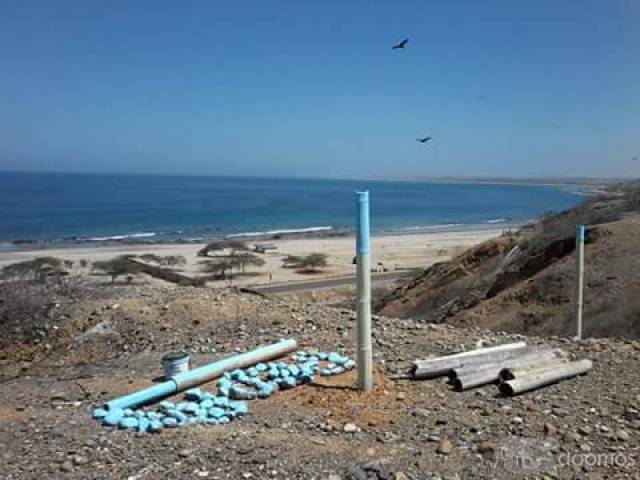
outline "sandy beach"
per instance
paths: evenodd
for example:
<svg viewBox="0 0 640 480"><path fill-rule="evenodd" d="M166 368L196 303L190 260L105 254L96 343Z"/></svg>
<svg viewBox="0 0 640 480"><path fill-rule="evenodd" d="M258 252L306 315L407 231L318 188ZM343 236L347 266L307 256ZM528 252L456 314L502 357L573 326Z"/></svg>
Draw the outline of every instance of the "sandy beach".
<svg viewBox="0 0 640 480"><path fill-rule="evenodd" d="M307 238L293 238L254 243L267 243L277 245L277 250L259 255L266 261L264 266L250 268L245 276L237 276L233 283L240 286L274 284L355 274L355 267L352 263L354 252L354 240L352 236L339 237ZM502 233L502 228L484 229L473 230L376 236L372 238L372 266L381 270L390 271L425 267L437 261L443 261L472 246ZM189 276L200 274L199 262L203 259L196 254L205 244L157 244L149 245L85 246L6 252L0 253L0 267L12 263L44 256L51 256L74 262L76 273L90 273L90 268L83 272L76 265L83 259L92 262L109 259L124 254L139 255L149 253L163 256L178 255L185 257L187 263L178 269ZM320 272L312 274L303 274L282 266L284 258L289 255L306 255L317 252L327 254L329 265ZM223 286L225 282L209 282L213 286ZM248 242L251 247L254 242Z"/></svg>

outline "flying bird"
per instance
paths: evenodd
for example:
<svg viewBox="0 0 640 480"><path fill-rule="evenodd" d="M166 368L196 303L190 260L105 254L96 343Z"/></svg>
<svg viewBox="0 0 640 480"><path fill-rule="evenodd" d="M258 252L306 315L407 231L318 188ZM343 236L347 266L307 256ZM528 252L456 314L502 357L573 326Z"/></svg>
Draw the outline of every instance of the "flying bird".
<svg viewBox="0 0 640 480"><path fill-rule="evenodd" d="M416 141L420 142L421 143L425 143L431 140L432 138L431 136L427 136L425 137L416 139Z"/></svg>
<svg viewBox="0 0 640 480"><path fill-rule="evenodd" d="M406 38L400 42L399 43L392 46L392 48L393 50L398 49L404 49L409 40L410 39Z"/></svg>

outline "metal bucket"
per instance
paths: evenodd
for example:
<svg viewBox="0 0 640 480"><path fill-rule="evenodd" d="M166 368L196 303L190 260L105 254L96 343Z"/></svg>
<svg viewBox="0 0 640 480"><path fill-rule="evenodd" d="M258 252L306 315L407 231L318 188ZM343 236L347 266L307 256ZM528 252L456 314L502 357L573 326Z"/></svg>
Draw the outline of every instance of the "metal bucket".
<svg viewBox="0 0 640 480"><path fill-rule="evenodd" d="M165 378L168 379L172 377L177 374L188 371L190 368L190 356L186 353L179 352L177 353L171 353L166 355L162 357L162 366L163 364Z"/></svg>

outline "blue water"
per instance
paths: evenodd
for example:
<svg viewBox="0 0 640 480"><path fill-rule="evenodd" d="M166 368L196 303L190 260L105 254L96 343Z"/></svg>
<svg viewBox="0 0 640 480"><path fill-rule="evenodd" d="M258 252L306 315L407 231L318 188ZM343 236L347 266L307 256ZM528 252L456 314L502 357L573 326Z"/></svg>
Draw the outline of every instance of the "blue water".
<svg viewBox="0 0 640 480"><path fill-rule="evenodd" d="M572 207L585 197L567 189L543 186L365 181L236 178L121 175L0 173L0 243L17 239L56 240L74 237L81 239L99 239L130 236L153 240L202 237L207 238L220 235L295 229L351 229L355 213L355 190L371 190L372 228L374 232L415 231L445 225L495 224L530 220L544 212Z"/></svg>

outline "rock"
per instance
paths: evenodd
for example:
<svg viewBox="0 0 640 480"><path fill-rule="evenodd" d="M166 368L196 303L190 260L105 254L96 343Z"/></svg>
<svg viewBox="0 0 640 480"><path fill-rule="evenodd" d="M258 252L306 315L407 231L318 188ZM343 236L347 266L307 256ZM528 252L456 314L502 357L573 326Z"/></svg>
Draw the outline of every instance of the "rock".
<svg viewBox="0 0 640 480"><path fill-rule="evenodd" d="M431 414L429 410L421 408L417 408L412 411L413 416L421 418L429 418Z"/></svg>
<svg viewBox="0 0 640 480"><path fill-rule="evenodd" d="M616 439L620 441L624 442L628 441L630 437L628 433L624 430L618 430L616 433Z"/></svg>
<svg viewBox="0 0 640 480"><path fill-rule="evenodd" d="M87 456L81 455L76 455L75 457L74 455L73 461L75 465L84 465L88 463L89 462L89 458Z"/></svg>
<svg viewBox="0 0 640 480"><path fill-rule="evenodd" d="M409 480L409 478L405 473L401 472L396 472L394 478L394 480Z"/></svg>
<svg viewBox="0 0 640 480"><path fill-rule="evenodd" d="M587 436L591 433L591 429L589 427L585 426L581 426L578 428L578 432L582 435Z"/></svg>
<svg viewBox="0 0 640 480"><path fill-rule="evenodd" d="M406 393L404 392L398 392L396 398L397 400L401 400L401 401L406 399Z"/></svg>
<svg viewBox="0 0 640 480"><path fill-rule="evenodd" d="M554 407L553 409L552 407L552 412L555 416L560 417L564 417L568 415L568 410L565 409L560 407Z"/></svg>
<svg viewBox="0 0 640 480"><path fill-rule="evenodd" d="M65 472L72 472L74 468L73 465L70 461L64 461L60 466L60 470L64 471Z"/></svg>
<svg viewBox="0 0 640 480"><path fill-rule="evenodd" d="M356 466L351 466L347 468L347 475L350 480L367 480L367 475L365 471L360 468Z"/></svg>
<svg viewBox="0 0 640 480"><path fill-rule="evenodd" d="M335 473L329 473L329 474L326 478L326 480L342 480L342 477L339 475Z"/></svg>
<svg viewBox="0 0 640 480"><path fill-rule="evenodd" d="M493 459L495 452L495 448L496 448L494 444L488 441L483 441L478 447L478 452L488 459Z"/></svg>
<svg viewBox="0 0 640 480"><path fill-rule="evenodd" d="M545 435L550 436L552 436L556 434L557 433L557 429L556 428L553 424L549 423L545 423L543 428L544 430Z"/></svg>
<svg viewBox="0 0 640 480"><path fill-rule="evenodd" d="M344 425L343 430L346 433L354 433L358 431L358 427L354 424L352 423L348 423Z"/></svg>
<svg viewBox="0 0 640 480"><path fill-rule="evenodd" d="M445 455L447 455L451 453L453 449L453 445L451 441L445 438L444 438L442 439L441 439L437 448L436 452Z"/></svg>
<svg viewBox="0 0 640 480"><path fill-rule="evenodd" d="M187 458L191 456L192 455L192 451L188 449L182 449L178 452L178 456L182 458Z"/></svg>

